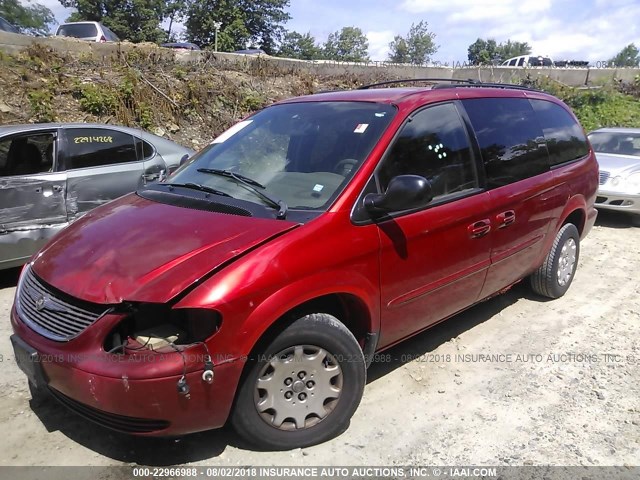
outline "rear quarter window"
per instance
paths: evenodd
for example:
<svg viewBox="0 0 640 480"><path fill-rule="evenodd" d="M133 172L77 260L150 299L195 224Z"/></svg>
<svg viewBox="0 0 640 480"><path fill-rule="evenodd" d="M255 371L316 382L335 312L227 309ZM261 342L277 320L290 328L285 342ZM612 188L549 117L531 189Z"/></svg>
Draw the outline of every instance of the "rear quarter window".
<svg viewBox="0 0 640 480"><path fill-rule="evenodd" d="M533 109L527 98L485 98L463 100L462 102L472 124L480 148L487 177L487 186L493 189L549 171L549 162L545 139Z"/></svg>
<svg viewBox="0 0 640 480"><path fill-rule="evenodd" d="M554 103L543 100L529 100L535 112L542 129L547 145L551 165L557 165L584 157L589 151L589 146L585 135L581 127L572 116L562 107Z"/></svg>
<svg viewBox="0 0 640 480"><path fill-rule="evenodd" d="M135 137L135 145L137 158L146 160L152 157L155 153L154 147L145 141L139 138Z"/></svg>

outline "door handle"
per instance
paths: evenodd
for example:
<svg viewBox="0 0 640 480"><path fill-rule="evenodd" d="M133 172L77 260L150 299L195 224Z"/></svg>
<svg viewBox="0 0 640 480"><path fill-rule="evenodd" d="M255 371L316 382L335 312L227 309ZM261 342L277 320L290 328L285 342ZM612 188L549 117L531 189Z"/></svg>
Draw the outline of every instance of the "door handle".
<svg viewBox="0 0 640 480"><path fill-rule="evenodd" d="M510 210L501 213L496 216L496 220L498 224L499 229L507 227L515 222L516 217L514 210Z"/></svg>
<svg viewBox="0 0 640 480"><path fill-rule="evenodd" d="M56 193L62 192L63 190L63 186L61 185L54 185L53 187L53 191Z"/></svg>
<svg viewBox="0 0 640 480"><path fill-rule="evenodd" d="M468 231L471 238L480 238L486 235L490 232L491 228L491 223L489 219L483 219L472 224L468 226Z"/></svg>

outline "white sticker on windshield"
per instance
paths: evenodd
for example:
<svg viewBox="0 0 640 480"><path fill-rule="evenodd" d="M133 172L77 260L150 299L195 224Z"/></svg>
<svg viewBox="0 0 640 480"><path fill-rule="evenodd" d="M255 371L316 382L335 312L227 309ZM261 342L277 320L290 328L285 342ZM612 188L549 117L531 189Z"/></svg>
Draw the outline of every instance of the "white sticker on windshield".
<svg viewBox="0 0 640 480"><path fill-rule="evenodd" d="M313 191L319 193L323 190L324 186L320 184L316 184L313 188Z"/></svg>
<svg viewBox="0 0 640 480"><path fill-rule="evenodd" d="M225 141L253 122L253 120L246 120L238 123L234 125L220 135L211 142L211 144L223 143Z"/></svg>
<svg viewBox="0 0 640 480"><path fill-rule="evenodd" d="M368 127L370 125L368 124L358 124L355 129L354 132L355 133L364 133Z"/></svg>

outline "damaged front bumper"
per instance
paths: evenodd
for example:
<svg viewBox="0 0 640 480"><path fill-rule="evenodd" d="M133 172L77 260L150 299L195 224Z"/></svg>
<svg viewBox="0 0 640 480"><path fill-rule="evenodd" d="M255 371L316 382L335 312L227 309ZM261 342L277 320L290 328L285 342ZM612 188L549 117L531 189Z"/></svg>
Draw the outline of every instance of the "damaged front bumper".
<svg viewBox="0 0 640 480"><path fill-rule="evenodd" d="M154 436L167 436L180 435L222 427L227 420L244 363L237 358L213 365L214 378L210 383L203 379L202 363L190 358L188 363L183 363L183 357L177 352L163 354L152 352L127 356L110 354L100 349L91 348L96 332L89 338L79 337L72 342L54 342L35 333L19 319L14 307L11 313L11 323L15 333L12 343L21 342L25 351L16 351L16 359L31 381L42 383L36 387L47 389L64 405L82 416L111 429L131 434ZM24 365L25 355L33 354L40 372L34 375ZM184 377L189 388L187 394L179 391L178 385L183 375L183 365L187 365ZM185 350L184 355L199 355L199 350ZM105 317L105 324L112 323Z"/></svg>

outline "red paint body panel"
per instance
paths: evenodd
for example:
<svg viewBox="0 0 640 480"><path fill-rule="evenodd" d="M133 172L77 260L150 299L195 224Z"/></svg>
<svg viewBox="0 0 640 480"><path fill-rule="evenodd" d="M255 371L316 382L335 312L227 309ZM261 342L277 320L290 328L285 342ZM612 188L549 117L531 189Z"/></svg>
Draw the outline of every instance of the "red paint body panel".
<svg viewBox="0 0 640 480"><path fill-rule="evenodd" d="M249 354L256 342L272 322L296 306L308 300L332 293L348 294L360 300L368 314L367 322L371 331L378 331L380 314L379 301L379 267L378 262L379 238L375 229L353 228L347 213L339 214L327 214L275 240L238 260L232 269L224 269L214 277L216 281L210 281L195 289L177 304L176 308L207 306L220 312L224 320L222 330L212 338L212 352L219 352L234 358Z"/></svg>
<svg viewBox="0 0 640 480"><path fill-rule="evenodd" d="M483 192L467 198L401 217L372 227L380 230L381 244L381 284L382 322L380 348L391 344L472 304L478 299L490 262L491 236L472 238L467 230L469 225L483 218L489 208L488 194Z"/></svg>
<svg viewBox="0 0 640 480"><path fill-rule="evenodd" d="M295 223L222 214L170 206L146 200L133 193L88 214L56 237L36 258L33 267L38 276L69 295L91 302L103 304L117 304L124 300L146 302L166 302L211 270L276 235L295 227Z"/></svg>
<svg viewBox="0 0 640 480"><path fill-rule="evenodd" d="M230 361L215 366L215 382L211 385L201 381L202 369L197 367L202 362L191 362L187 377L192 390L189 398L176 395L176 384L182 373L182 361L180 355L174 352L161 355L147 351L136 358L119 358L103 351L95 336L101 337L120 319L115 316L106 317L100 320L93 333L85 332L72 343L53 342L30 333L29 328L21 322L13 309L11 313L11 322L14 330L20 337L29 339L29 344L40 352L46 352L40 359L50 387L77 401L94 408L114 414L145 419L161 419L171 422L167 429L154 432L154 435L176 435L221 427L226 421L240 374L244 365L243 361ZM187 350L186 355L202 358L203 350L198 347ZM203 413L196 416L194 412Z"/></svg>
<svg viewBox="0 0 640 480"><path fill-rule="evenodd" d="M489 214L493 228L491 236L491 266L480 298L487 297L522 278L522 271L532 271L539 265L538 258L553 218L567 201L565 188L556 185L554 172L550 171L544 174L494 189L489 192L491 207ZM513 212L514 220L508 226L500 222L499 216L507 211Z"/></svg>
<svg viewBox="0 0 640 480"><path fill-rule="evenodd" d="M556 233L569 216L582 219L578 226L584 237L595 221L594 201L598 185L598 168L592 150L588 156L535 177L488 191L480 190L467 197L377 223L352 223L351 211L400 127L415 110L431 103L468 98L507 97L544 99L563 105L557 100L539 93L487 88L473 88L429 90L421 89L379 89L330 93L292 99L284 102L361 101L394 103L398 112L366 160L328 210L303 225L288 221L219 214L157 203L132 194L94 210L59 235L32 261L35 274L54 288L80 300L101 304L119 304L124 301L168 304L174 309L195 308L216 310L223 320L220 329L205 342L213 358L215 377L211 385L200 379L204 366L202 344L187 348L186 364L178 353L170 351L138 363L132 354L130 363L104 351L105 339L126 315L106 315L69 342L55 342L33 332L12 309L11 321L14 332L37 351L53 359L43 365L51 387L78 402L111 414L170 421L170 427L152 434L169 436L223 426L229 414L246 357L269 328L289 311L311 300L331 294L357 305L357 320L369 332L379 334L378 350L383 349L434 324L515 283L540 265L550 249ZM177 393L176 384L185 368L191 391L189 399Z"/></svg>

